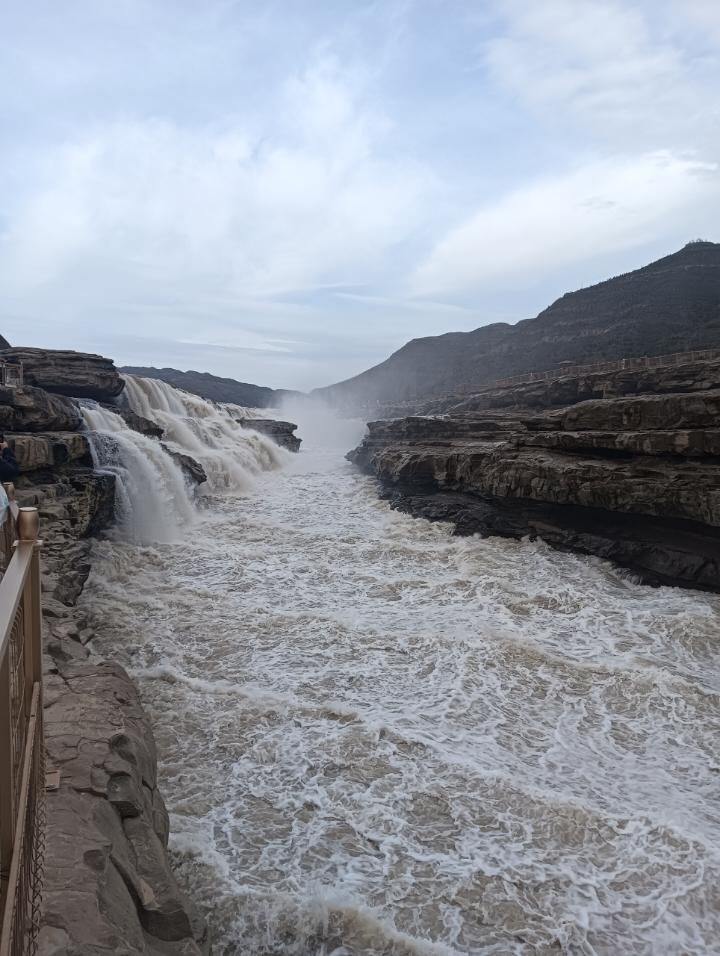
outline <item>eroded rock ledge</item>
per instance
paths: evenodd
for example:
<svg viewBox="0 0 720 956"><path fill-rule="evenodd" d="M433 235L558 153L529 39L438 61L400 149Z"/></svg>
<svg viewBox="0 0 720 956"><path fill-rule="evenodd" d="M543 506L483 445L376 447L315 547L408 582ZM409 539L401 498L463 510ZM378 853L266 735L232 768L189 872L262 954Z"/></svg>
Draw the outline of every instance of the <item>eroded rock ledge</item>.
<svg viewBox="0 0 720 956"><path fill-rule="evenodd" d="M44 713L48 767L60 770L60 788L47 794L46 864L39 953L43 956L95 956L99 954L183 954L194 956L210 952L207 926L177 883L167 861L168 818L157 782L157 758L152 730L132 681L119 665L90 659L87 647L94 634L75 606L91 570L91 536L110 526L114 519L114 475L94 473L80 411L71 396L111 399L123 385L110 360L70 353L48 353L46 358L37 350L11 350L24 358L27 379L68 393L55 395L35 385L0 389L0 427L16 455L21 473L16 482L18 504L38 506L41 522L45 668ZM162 429L127 412L131 427L159 437Z"/></svg>
<svg viewBox="0 0 720 956"><path fill-rule="evenodd" d="M238 423L244 427L258 432L269 437L277 444L293 452L299 451L302 440L294 434L298 426L291 422L257 418L259 419L237 419Z"/></svg>
<svg viewBox="0 0 720 956"><path fill-rule="evenodd" d="M458 533L517 537L538 536L557 548L606 557L634 571L644 580L720 591L720 363L695 363L691 369L654 369L653 373L586 383L572 381L480 390L476 395L445 401L452 410L441 417L412 417L370 423L368 437L347 457L380 480L394 505L415 515L454 522ZM583 399L589 389L622 396ZM559 396L566 404L556 408L553 396Z"/></svg>

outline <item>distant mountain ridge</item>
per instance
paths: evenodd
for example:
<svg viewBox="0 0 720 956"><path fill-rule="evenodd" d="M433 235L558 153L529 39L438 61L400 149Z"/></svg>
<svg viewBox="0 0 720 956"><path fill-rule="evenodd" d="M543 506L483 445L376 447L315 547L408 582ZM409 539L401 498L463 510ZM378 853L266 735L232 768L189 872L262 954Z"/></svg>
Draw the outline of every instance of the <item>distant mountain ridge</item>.
<svg viewBox="0 0 720 956"><path fill-rule="evenodd" d="M720 244L697 240L652 264L586 288L565 294L534 318L512 324L494 323L469 332L456 332L412 340L383 362L353 378L312 392L335 405L356 408L375 402L394 402L452 393L459 385L487 383L508 376L554 368L561 363L586 364L636 356L720 347Z"/></svg>
<svg viewBox="0 0 720 956"><path fill-rule="evenodd" d="M173 368L135 367L128 366L118 369L123 373L157 379L212 401L231 403L247 407L264 408L277 406L286 396L300 394L287 390L279 390L237 381L233 379L216 376L209 373L191 370L184 372Z"/></svg>

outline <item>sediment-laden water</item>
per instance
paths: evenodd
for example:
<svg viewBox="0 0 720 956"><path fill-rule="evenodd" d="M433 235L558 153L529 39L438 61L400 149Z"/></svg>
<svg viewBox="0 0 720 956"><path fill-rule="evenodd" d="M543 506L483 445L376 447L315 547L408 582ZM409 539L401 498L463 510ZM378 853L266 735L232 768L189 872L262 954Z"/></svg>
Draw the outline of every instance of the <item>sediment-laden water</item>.
<svg viewBox="0 0 720 956"><path fill-rule="evenodd" d="M640 586L602 562L556 553L539 543L453 538L448 528L394 513L341 457L354 438L306 448L277 471L259 472L244 491L213 496L178 542L149 547L112 540L97 544L95 567L83 600L95 620L97 652L120 659L137 678L155 727L161 756L162 788L172 815L172 846L182 878L209 914L217 953L236 954L650 954L715 954L720 946L720 600L710 595Z"/></svg>

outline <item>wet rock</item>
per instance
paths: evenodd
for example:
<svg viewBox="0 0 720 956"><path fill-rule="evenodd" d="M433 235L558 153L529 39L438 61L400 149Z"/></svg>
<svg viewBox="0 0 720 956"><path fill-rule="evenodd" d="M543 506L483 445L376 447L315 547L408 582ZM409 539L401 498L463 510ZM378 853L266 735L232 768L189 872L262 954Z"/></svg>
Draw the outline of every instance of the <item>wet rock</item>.
<svg viewBox="0 0 720 956"><path fill-rule="evenodd" d="M246 428L256 431L269 437L277 444L293 452L298 452L302 440L296 437L294 433L298 426L290 422L265 419L238 419L239 424Z"/></svg>
<svg viewBox="0 0 720 956"><path fill-rule="evenodd" d="M207 475L202 465L190 456L172 449L167 444L162 443L163 447L168 454L175 460L191 483L198 485L207 481Z"/></svg>
<svg viewBox="0 0 720 956"><path fill-rule="evenodd" d="M24 382L55 394L73 397L94 399L98 401L110 401L124 390L124 382L111 360L98 355L65 350L57 350L30 348L9 348L0 352L0 359L23 362Z"/></svg>
<svg viewBox="0 0 720 956"><path fill-rule="evenodd" d="M164 430L155 422L136 413L126 406L103 403L103 407L121 416L129 427L136 431L149 437L162 438L164 434Z"/></svg>

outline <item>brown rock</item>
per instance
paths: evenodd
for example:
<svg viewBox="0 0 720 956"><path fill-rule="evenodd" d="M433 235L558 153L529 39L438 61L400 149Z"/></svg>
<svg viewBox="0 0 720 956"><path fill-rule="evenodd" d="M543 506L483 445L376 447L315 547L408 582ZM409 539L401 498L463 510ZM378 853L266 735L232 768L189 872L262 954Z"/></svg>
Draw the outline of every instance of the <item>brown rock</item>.
<svg viewBox="0 0 720 956"><path fill-rule="evenodd" d="M80 398L88 398L100 401L110 401L122 392L124 383L112 361L102 356L71 351L30 348L9 348L0 352L0 358L23 362L24 382L56 394Z"/></svg>
<svg viewBox="0 0 720 956"><path fill-rule="evenodd" d="M298 427L295 423L266 419L238 419L237 421L245 428L256 431L269 437L277 444L293 452L298 452L302 441L293 434Z"/></svg>

